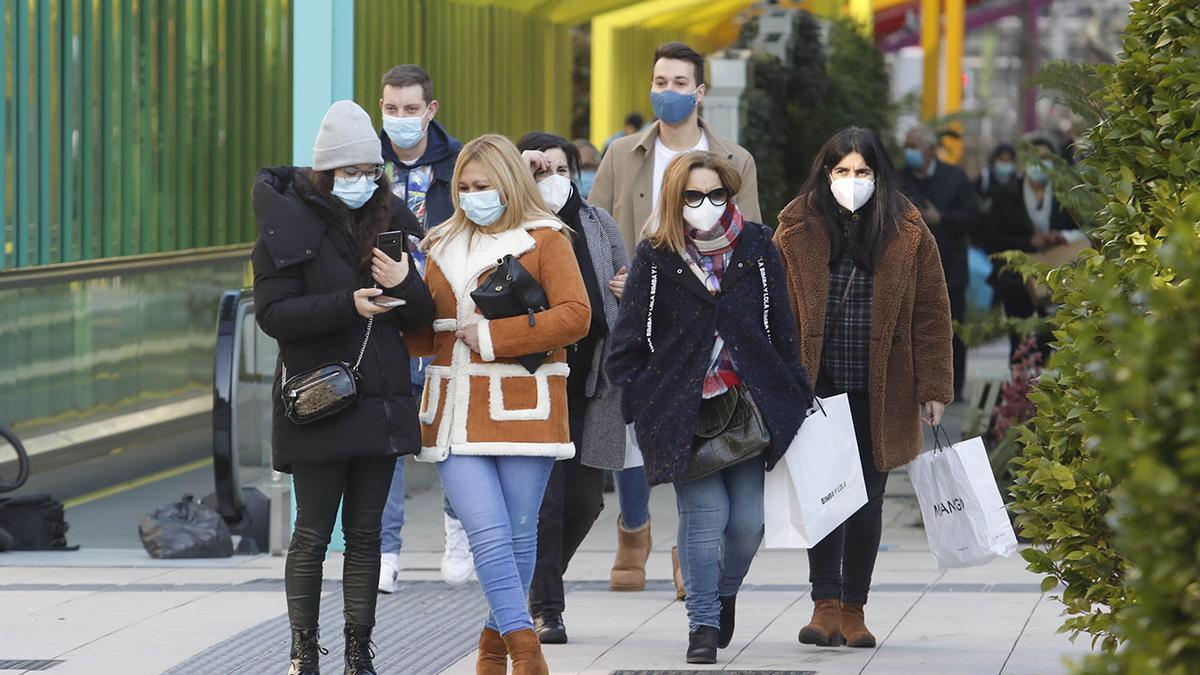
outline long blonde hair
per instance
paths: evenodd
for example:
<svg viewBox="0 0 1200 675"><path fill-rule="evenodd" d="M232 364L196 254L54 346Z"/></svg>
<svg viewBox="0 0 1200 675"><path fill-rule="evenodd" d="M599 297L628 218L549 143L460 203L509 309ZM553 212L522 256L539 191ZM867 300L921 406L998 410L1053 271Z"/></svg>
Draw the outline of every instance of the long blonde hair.
<svg viewBox="0 0 1200 675"><path fill-rule="evenodd" d="M682 215L684 204L683 194L692 170L698 168L707 168L716 172L723 187L729 191L729 198L732 202L742 186L742 177L727 160L713 153L705 151L689 151L678 156L669 163L664 172L657 208L643 231L653 247L662 250L670 250L683 254L686 250L687 226Z"/></svg>
<svg viewBox="0 0 1200 675"><path fill-rule="evenodd" d="M529 167L514 144L506 137L496 134L486 134L466 143L458 156L451 182L451 201L455 211L446 221L429 231L422 243L423 249L428 250L454 239L463 232L474 232L480 227L470 221L460 204L458 186L464 167L471 162L476 162L499 193L501 201L507 205L499 220L486 228L492 234L514 229L534 220L558 220L556 216L548 211L534 181Z"/></svg>

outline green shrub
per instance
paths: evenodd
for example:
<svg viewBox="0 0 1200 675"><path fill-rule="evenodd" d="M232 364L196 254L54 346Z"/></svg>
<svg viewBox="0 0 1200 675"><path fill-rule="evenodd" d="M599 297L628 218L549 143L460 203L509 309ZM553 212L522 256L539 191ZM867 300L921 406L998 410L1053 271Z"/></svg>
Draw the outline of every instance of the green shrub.
<svg viewBox="0 0 1200 675"><path fill-rule="evenodd" d="M1134 0L1120 62L1091 71L1098 93L1076 111L1095 114L1097 123L1087 136L1088 156L1082 163L1080 192L1103 197L1091 233L1100 249L1086 252L1076 263L1048 273L1047 280L1060 309L1051 322L1057 350L1031 396L1038 414L1024 429L1013 494L1021 533L1039 545L1024 552L1032 570L1046 575L1045 589L1062 582L1068 630L1091 633L1108 653L1088 665L1093 672L1200 673L1200 576L1197 571L1200 535L1200 399L1200 298L1192 278L1200 269L1197 223L1200 219L1200 117L1195 101L1200 93L1200 13L1193 0Z"/></svg>

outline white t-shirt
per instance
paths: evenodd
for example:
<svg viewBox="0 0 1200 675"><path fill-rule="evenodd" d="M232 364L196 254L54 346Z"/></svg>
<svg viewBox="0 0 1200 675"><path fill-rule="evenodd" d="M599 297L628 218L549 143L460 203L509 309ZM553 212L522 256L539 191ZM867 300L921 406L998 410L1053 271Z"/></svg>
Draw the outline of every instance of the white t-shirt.
<svg viewBox="0 0 1200 675"><path fill-rule="evenodd" d="M660 137L655 140L655 156L652 186L652 208L656 208L658 203L665 169L672 159L684 152L670 149L662 142ZM696 145L689 151L707 151L710 147L706 133L702 132Z"/></svg>

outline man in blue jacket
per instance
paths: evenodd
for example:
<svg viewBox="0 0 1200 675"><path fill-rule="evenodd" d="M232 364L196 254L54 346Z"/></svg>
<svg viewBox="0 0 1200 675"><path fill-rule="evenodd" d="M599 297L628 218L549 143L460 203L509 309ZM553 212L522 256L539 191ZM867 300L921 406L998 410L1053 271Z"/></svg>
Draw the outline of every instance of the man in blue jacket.
<svg viewBox="0 0 1200 675"><path fill-rule="evenodd" d="M427 71L418 65L406 64L393 67L383 76L380 104L383 122L380 137L387 174L394 194L405 201L424 232L442 223L453 213L451 198L453 172L462 143L447 132L435 119L441 104L433 97L433 82ZM383 514L379 590L385 593L394 592L399 566L405 497L404 462L399 460L396 466L388 501ZM448 583L465 583L474 569L465 531L446 502L446 547L442 562L442 574ZM427 359L412 359L411 375L414 395L420 397ZM418 237L410 235L414 261L423 276L425 268L425 255L417 250Z"/></svg>

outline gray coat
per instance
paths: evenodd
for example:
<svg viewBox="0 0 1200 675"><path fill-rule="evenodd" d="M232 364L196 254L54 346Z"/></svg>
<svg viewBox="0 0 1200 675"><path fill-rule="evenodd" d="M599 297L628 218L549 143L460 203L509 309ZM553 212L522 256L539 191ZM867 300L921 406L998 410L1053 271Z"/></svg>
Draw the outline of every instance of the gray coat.
<svg viewBox="0 0 1200 675"><path fill-rule="evenodd" d="M603 365L607 357L609 339L597 340L595 356L586 383L586 394L590 399L586 414L580 453L580 463L590 467L619 471L624 466L626 447L626 433L620 410L621 390L610 383L604 373ZM585 203L579 213L581 226L585 231L589 252L603 299L603 311L610 335L614 328L618 312L617 298L608 290L607 283L621 268L630 266L624 241L612 216L602 209ZM592 312L601 310L593 307Z"/></svg>

